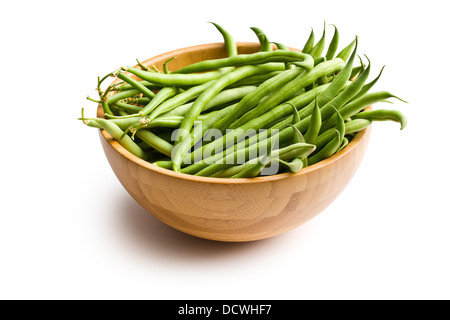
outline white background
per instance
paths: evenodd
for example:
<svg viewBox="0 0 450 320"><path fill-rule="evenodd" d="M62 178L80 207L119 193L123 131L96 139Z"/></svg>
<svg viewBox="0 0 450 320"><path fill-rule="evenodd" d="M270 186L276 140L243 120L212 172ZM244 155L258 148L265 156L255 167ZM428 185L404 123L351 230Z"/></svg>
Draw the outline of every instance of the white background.
<svg viewBox="0 0 450 320"><path fill-rule="evenodd" d="M449 135L450 107L448 100L450 68L446 1L262 1L126 1L9 1L2 4L1 33L1 115L0 288L0 299L450 299ZM96 78L124 65L174 49L197 44L222 41L221 36L208 21L217 22L232 33L237 41L257 41L249 27L256 26L265 31L271 40L302 48L312 26L319 36L325 19L330 41L334 23L341 33L341 48L358 35L360 42L359 53L368 55L373 64L372 78L386 65L382 78L373 90L387 90L408 101L376 106L401 110L409 119L408 127L401 132L397 123L381 122L373 124L371 141L363 163L351 183L334 203L307 224L273 239L243 244L218 243L188 236L166 226L144 211L127 193L113 174L103 153L96 130L85 127L76 119L84 106L88 115L94 115L96 106L85 99L86 95L95 95Z"/></svg>

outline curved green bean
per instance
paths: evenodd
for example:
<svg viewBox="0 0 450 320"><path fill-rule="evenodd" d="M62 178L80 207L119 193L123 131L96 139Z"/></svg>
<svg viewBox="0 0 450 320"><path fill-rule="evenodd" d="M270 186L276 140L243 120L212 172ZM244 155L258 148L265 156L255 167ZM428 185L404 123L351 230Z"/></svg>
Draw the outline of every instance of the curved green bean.
<svg viewBox="0 0 450 320"><path fill-rule="evenodd" d="M222 35L224 40L225 46L228 56L234 56L238 54L238 52L236 44L234 39L231 34L218 24L213 22L208 22L212 24L213 24Z"/></svg>
<svg viewBox="0 0 450 320"><path fill-rule="evenodd" d="M161 105L161 103L174 96L178 93L178 88L172 87L164 87L164 88L160 90L148 104L141 110L138 113L139 116L145 116L147 115L160 105Z"/></svg>
<svg viewBox="0 0 450 320"><path fill-rule="evenodd" d="M312 28L309 36L302 50L303 53L309 54L314 46L315 38L314 31Z"/></svg>
<svg viewBox="0 0 450 320"><path fill-rule="evenodd" d="M152 98L156 95L153 92L138 81L132 78L121 71L117 73L117 77L122 80L126 82L136 89L137 90L146 96L150 98Z"/></svg>
<svg viewBox="0 0 450 320"><path fill-rule="evenodd" d="M163 102L154 109L148 116L148 120L151 121L156 118L160 115L171 111L187 102L192 100L196 98L214 82L214 80L210 81L200 85L194 86L186 90Z"/></svg>
<svg viewBox="0 0 450 320"><path fill-rule="evenodd" d="M95 121L109 134L121 145L127 150L138 157L145 160L148 156L128 135L124 135L123 131L113 122L98 117Z"/></svg>
<svg viewBox="0 0 450 320"><path fill-rule="evenodd" d="M326 34L325 21L324 24L322 37L319 40L314 46L311 50L309 54L314 58L319 58L322 54L323 51L325 47L325 38Z"/></svg>
<svg viewBox="0 0 450 320"><path fill-rule="evenodd" d="M309 165L312 165L316 163L332 156L338 150L342 140L341 141L341 136L338 130L335 130L333 134L333 139L324 147L318 152L312 156L308 158Z"/></svg>
<svg viewBox="0 0 450 320"><path fill-rule="evenodd" d="M345 61L347 61L350 56L352 52L352 50L357 40L357 38L352 41L352 42L339 52L336 56L336 58L340 58Z"/></svg>
<svg viewBox="0 0 450 320"><path fill-rule="evenodd" d="M259 52L266 52L273 51L273 50L272 46L265 33L259 28L255 27L254 27L249 28L253 31L258 38L259 41L261 45Z"/></svg>
<svg viewBox="0 0 450 320"><path fill-rule="evenodd" d="M309 145L303 142L304 143L295 143L285 147L279 149L273 150L269 160L266 166L271 164L269 163L275 159L278 159L284 161L291 161L297 158L305 158L315 150L315 145ZM220 171L211 176L225 178L231 177L237 174L243 170L248 164L248 162L240 165L235 165L228 168Z"/></svg>
<svg viewBox="0 0 450 320"><path fill-rule="evenodd" d="M167 156L171 155L173 149L173 145L157 136L157 135L150 131L145 129L141 129L136 132L136 135L142 140L150 146L161 153ZM127 134L126 137L128 137Z"/></svg>
<svg viewBox="0 0 450 320"><path fill-rule="evenodd" d="M335 31L332 39L328 47L328 48L327 52L325 56L326 60L330 60L333 59L338 47L339 43L339 33L337 28L334 24Z"/></svg>
<svg viewBox="0 0 450 320"><path fill-rule="evenodd" d="M372 122L366 119L352 119L352 120L345 123L345 133L346 135L349 134L356 132L358 132L364 129L370 125L371 123Z"/></svg>
<svg viewBox="0 0 450 320"><path fill-rule="evenodd" d="M390 93L386 91L382 91L378 92L368 93L361 97L356 100L350 102L344 106L339 110L341 116L345 119L352 117L362 111L365 107L390 98L396 98L402 101L404 101ZM322 130L326 130L332 127L336 124L337 119L336 115L332 115L322 126Z"/></svg>
<svg viewBox="0 0 450 320"><path fill-rule="evenodd" d="M102 119L111 122L118 126L121 130L125 130L130 126L134 124L138 121L139 121L139 117L135 117L133 118L129 118L109 119ZM97 120L100 118L79 118L79 120L82 120L84 124L88 126L103 129L102 124L101 126Z"/></svg>
<svg viewBox="0 0 450 320"><path fill-rule="evenodd" d="M320 131L322 121L320 109L318 104L318 100L316 97L315 102L315 107L313 112L311 116L310 123L309 127L304 137L305 141L308 143L315 144L315 142Z"/></svg>
<svg viewBox="0 0 450 320"><path fill-rule="evenodd" d="M369 83L365 84L360 90L357 95L356 95L349 101L352 101L358 99L368 92L377 82L380 78L385 67L386 66L383 66L379 73L377 77ZM370 67L370 64L369 65Z"/></svg>
<svg viewBox="0 0 450 320"><path fill-rule="evenodd" d="M392 121L400 123L401 127L400 129L402 130L406 127L407 123L407 118L399 111L395 110L381 109L376 110L364 111L353 116L353 119L364 119L370 121Z"/></svg>
<svg viewBox="0 0 450 320"><path fill-rule="evenodd" d="M147 71L145 71L131 67L126 67L126 71L127 71L137 76L142 79L146 80L153 83L160 84L166 86L186 86L188 87L203 84L212 80L215 80L219 78L229 71L224 69L198 74L177 74L173 72L169 74L158 73Z"/></svg>
<svg viewBox="0 0 450 320"><path fill-rule="evenodd" d="M243 98L258 87L252 86L243 86L240 87L224 90L220 92L205 105L203 112L208 110L214 108L225 105ZM175 115L183 116L186 114L194 102L189 103L181 105L173 109L168 112L163 113L159 116L177 116ZM149 116L149 120L152 120L152 118L158 118L156 117L152 117L153 113ZM182 93L178 95L177 96L181 95Z"/></svg>
<svg viewBox="0 0 450 320"><path fill-rule="evenodd" d="M187 74L218 69L226 67L231 67L253 65L258 65L273 62L290 62L306 70L309 70L313 68L314 62L313 58L309 55L297 51L293 51L275 50L277 51L263 52L258 52L250 54L241 54L225 58L206 60L191 64L172 73L183 74Z"/></svg>
<svg viewBox="0 0 450 320"><path fill-rule="evenodd" d="M251 160L246 163L246 164L241 171L230 177L233 178L252 178L258 176L266 165L267 165L269 158L270 154L266 155L266 153L264 156L259 158L255 159L257 161Z"/></svg>

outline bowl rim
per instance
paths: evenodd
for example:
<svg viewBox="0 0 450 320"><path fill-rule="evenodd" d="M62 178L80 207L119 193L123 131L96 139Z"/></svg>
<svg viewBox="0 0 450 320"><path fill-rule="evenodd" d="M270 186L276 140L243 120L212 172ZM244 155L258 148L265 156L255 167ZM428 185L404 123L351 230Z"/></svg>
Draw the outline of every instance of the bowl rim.
<svg viewBox="0 0 450 320"><path fill-rule="evenodd" d="M368 127L356 133L352 140L342 150L328 158L300 170L299 172L293 173L288 172L274 175L250 178L222 178L198 176L174 171L160 167L152 163L142 159L134 155L123 147L110 135L104 129L99 129L100 135L110 146L122 156L126 158L130 161L143 168L160 174L179 179L189 181L205 183L230 185L241 184L261 183L287 179L305 175L312 172L317 171L336 162L341 158L345 157L361 144L361 142L369 135L371 128L371 124ZM213 49L225 46L223 43L208 43L181 48L163 53L159 55L150 58L142 62L143 63L156 59L161 59L174 56L179 52L194 51L201 48L206 49ZM252 42L237 42L237 45L253 45L257 46L260 43ZM98 116L103 116L102 108L100 104L97 111Z"/></svg>

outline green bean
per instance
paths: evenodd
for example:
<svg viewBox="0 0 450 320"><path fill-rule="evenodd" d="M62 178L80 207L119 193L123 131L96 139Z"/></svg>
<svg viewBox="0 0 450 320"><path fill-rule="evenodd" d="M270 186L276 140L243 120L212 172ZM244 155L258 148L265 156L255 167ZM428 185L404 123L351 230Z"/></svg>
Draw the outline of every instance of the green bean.
<svg viewBox="0 0 450 320"><path fill-rule="evenodd" d="M336 96L336 95L350 78L351 73L354 59L356 55L357 45L357 40L356 43L355 48L348 61L339 73L334 78L327 90L322 93L319 97L318 101L319 107L324 106L324 102L328 102ZM323 114L323 118L325 118Z"/></svg>
<svg viewBox="0 0 450 320"><path fill-rule="evenodd" d="M140 67L145 71L149 71L150 69L146 66L141 63L137 58L136 60L137 62Z"/></svg>
<svg viewBox="0 0 450 320"><path fill-rule="evenodd" d="M342 150L348 145L349 141L345 136L340 146L336 152L337 153L338 153Z"/></svg>
<svg viewBox="0 0 450 320"><path fill-rule="evenodd" d="M319 133L322 122L321 114L320 109L318 104L318 100L316 97L315 102L315 107L313 112L311 116L310 123L309 127L304 137L306 142L311 144L315 144L315 140L316 140Z"/></svg>
<svg viewBox="0 0 450 320"><path fill-rule="evenodd" d="M161 89L162 86L157 84L151 83L145 80L139 80L138 82L142 85L151 90L157 90ZM130 90L135 88L134 87L127 83L123 83L125 84L118 85L116 84L114 88L113 87L114 91L118 92ZM145 71L148 71L144 69L142 69Z"/></svg>
<svg viewBox="0 0 450 320"><path fill-rule="evenodd" d="M308 158L309 165L312 165L316 163L332 156L338 150L340 145L341 145L341 138L340 134L338 130L335 130L333 135L333 139L324 147L318 152L312 156Z"/></svg>
<svg viewBox="0 0 450 320"><path fill-rule="evenodd" d="M122 109L115 106L116 105L111 105L110 108L114 115L105 114L105 118L109 120L114 119L120 119L134 117L134 115L132 116L128 113ZM118 116L115 116L116 115Z"/></svg>
<svg viewBox="0 0 450 320"><path fill-rule="evenodd" d="M136 156L142 159L147 159L147 154L127 135L123 135L123 131L114 123L105 119L97 118L95 121L109 134L121 145L127 150Z"/></svg>
<svg viewBox="0 0 450 320"><path fill-rule="evenodd" d="M226 90L220 92L212 99L207 103L203 110L204 111L221 106L225 105L231 102L241 99L245 96L257 88L254 86L241 86L243 87L234 88ZM162 113L161 116L176 116L174 115L184 116L192 105L193 102L187 104L181 105L175 108L168 112ZM157 116L153 116L153 112L148 119L151 120L154 118L157 118ZM178 97L182 93L173 98Z"/></svg>
<svg viewBox="0 0 450 320"><path fill-rule="evenodd" d="M304 164L302 160L298 158L297 158L295 159L294 159L290 162L285 161L281 159L274 159L274 161L278 161L278 162L286 167L292 172L294 173L300 171L303 167Z"/></svg>
<svg viewBox="0 0 450 320"><path fill-rule="evenodd" d="M203 84L212 80L217 79L225 74L228 70L218 70L205 73L197 74L176 74L173 72L170 74L163 74L140 70L132 67L126 67L126 71L127 71L137 76L142 79L146 80L150 82L160 84L166 86L189 86L187 87Z"/></svg>
<svg viewBox="0 0 450 320"><path fill-rule="evenodd" d="M334 138L334 136L336 129L333 127L319 134L315 142L316 150L317 151L321 150L324 146Z"/></svg>
<svg viewBox="0 0 450 320"><path fill-rule="evenodd" d="M295 127L295 126L296 121L291 127L292 127L294 131L293 135L293 139L292 140L294 144L297 143L306 143L306 140L302 133L299 131L297 127Z"/></svg>
<svg viewBox="0 0 450 320"><path fill-rule="evenodd" d="M261 45L259 52L268 52L273 50L272 46L265 33L260 29L256 27L251 27L250 29L255 33L258 38L259 41Z"/></svg>
<svg viewBox="0 0 450 320"><path fill-rule="evenodd" d="M139 117L135 117L133 118L113 119L108 119L105 121L111 122L118 126L121 130L126 130L129 126L133 124L137 121L139 121ZM98 118L79 118L79 120L82 120L84 124L88 126L102 129L103 127L97 122Z"/></svg>
<svg viewBox="0 0 450 320"><path fill-rule="evenodd" d="M225 46L228 56L234 56L238 54L237 47L235 42L231 34L218 24L213 22L209 23L213 24L222 35L224 40Z"/></svg>
<svg viewBox="0 0 450 320"><path fill-rule="evenodd" d="M356 132L358 132L364 129L370 125L371 123L371 121L366 119L352 119L352 120L345 123L345 133L346 135L349 134Z"/></svg>
<svg viewBox="0 0 450 320"><path fill-rule="evenodd" d="M121 71L117 73L117 77L122 80L126 82L132 86L141 93L146 96L150 98L152 98L156 95L152 91L143 85L138 81L132 78Z"/></svg>
<svg viewBox="0 0 450 320"><path fill-rule="evenodd" d="M129 98L133 97L138 94L140 93L140 91L136 89L132 89L132 90L125 91L116 93L110 96L107 101L109 104L113 104L118 101Z"/></svg>
<svg viewBox="0 0 450 320"><path fill-rule="evenodd" d="M235 121L241 116L245 113L250 110L254 107L259 103L261 99L270 93L277 90L284 85L304 71L296 67L296 69L287 70L270 79L267 80L263 83L255 90L247 95L239 102L237 107L230 113L224 118L217 122L213 127L223 131L230 126L229 125Z"/></svg>
<svg viewBox="0 0 450 320"><path fill-rule="evenodd" d="M272 148L273 144L267 147L270 148L268 152L261 157L248 161L241 171L230 177L233 178L252 178L258 176L266 165L268 164L269 158L272 152Z"/></svg>
<svg viewBox="0 0 450 320"><path fill-rule="evenodd" d="M286 161L290 161L297 158L306 158L315 149L315 145L311 145L304 143L295 143L283 148L273 150L270 158L267 165L270 165L270 162L275 159L278 159ZM247 163L239 165L235 165L211 175L217 177L223 177L221 178L230 177L235 175L244 169Z"/></svg>
<svg viewBox="0 0 450 320"><path fill-rule="evenodd" d="M333 114L335 107L331 103L332 99L347 85L349 77L351 73L353 61L355 57L356 53L356 46L349 60L344 67L333 80L324 92L323 92L318 96L317 103L319 105L321 112L322 121L326 120ZM308 117L302 119L296 126L302 133L307 131L309 125L311 116L306 116ZM347 92L345 93L351 96L351 92ZM328 62L324 62L322 65Z"/></svg>
<svg viewBox="0 0 450 320"><path fill-rule="evenodd" d="M297 120L292 126L294 132L293 133L293 138L292 140L294 144L299 143L306 143L305 137L302 134L295 125L295 123L299 122L301 120ZM306 156L300 157L298 158L302 161L303 167L307 167L308 165L308 159L307 154ZM310 151L313 152L314 150ZM317 148L317 146L314 147Z"/></svg>
<svg viewBox="0 0 450 320"><path fill-rule="evenodd" d="M291 50L288 47L281 43L276 42L272 42L277 46L278 50ZM295 65L294 65L290 63L285 63L286 70L290 69L295 68Z"/></svg>
<svg viewBox="0 0 450 320"><path fill-rule="evenodd" d="M265 135L267 139L263 139L258 143L253 144L247 148L243 148L237 149L232 152L224 154L226 152L219 156L212 156L204 158L197 163L195 163L182 169L181 172L203 176L211 176L220 171L228 168L240 163L242 163L252 159L251 154L257 154L259 150L267 150L267 149L271 142L273 137L267 138L267 131Z"/></svg>
<svg viewBox="0 0 450 320"><path fill-rule="evenodd" d="M185 91L182 92L176 95L172 98L163 102L152 111L148 116L149 121L150 121L156 118L160 115L168 112L172 110L197 97L215 81L213 80L200 85L194 86Z"/></svg>
<svg viewBox="0 0 450 320"><path fill-rule="evenodd" d="M356 120L352 120L345 123L345 134L343 135L349 135L362 130L369 126L372 122L364 119L354 119ZM333 139L335 130L337 130L333 127L319 134L315 144L318 150L322 149L327 143Z"/></svg>
<svg viewBox="0 0 450 320"><path fill-rule="evenodd" d="M350 78L351 79L353 79L358 75L362 73L364 69L363 70L363 66L355 66L357 67L353 67L352 72Z"/></svg>
<svg viewBox="0 0 450 320"><path fill-rule="evenodd" d="M400 123L402 131L405 128L407 124L407 120L405 116L399 111L395 110L380 109L378 110L373 110L361 112L353 116L353 119L363 119L371 121L392 121Z"/></svg>
<svg viewBox="0 0 450 320"><path fill-rule="evenodd" d="M360 90L357 95L356 95L349 101L352 101L358 99L368 92L376 83L379 79L384 69L384 65L380 71L380 72L376 78L369 83L364 85Z"/></svg>
<svg viewBox="0 0 450 320"><path fill-rule="evenodd" d="M254 163L250 163L246 166L243 168L244 169L230 178L252 178L258 176L266 165L267 160L266 156L264 159L263 157L264 162L259 160Z"/></svg>
<svg viewBox="0 0 450 320"><path fill-rule="evenodd" d="M353 81L351 83L343 92L331 100L330 104L337 108L339 110L347 103L359 93L370 73L371 66L369 62L368 67Z"/></svg>
<svg viewBox="0 0 450 320"><path fill-rule="evenodd" d="M346 133L346 129L344 120L340 115L338 110L333 106L332 107L334 112L338 119L338 121L335 128L330 129L331 132L328 132L327 135L319 135L314 144L317 146L316 153L319 153L322 148L324 145L324 143L327 143L334 139L334 131L340 132L339 133L340 140L339 143L340 146L342 142ZM314 153L313 156L315 155Z"/></svg>
<svg viewBox="0 0 450 320"><path fill-rule="evenodd" d="M123 110L129 113L135 113L133 114L140 112L142 109L142 107L133 105L118 101L119 102L116 102L112 105Z"/></svg>
<svg viewBox="0 0 450 320"><path fill-rule="evenodd" d="M159 137L150 131L145 129L141 129L136 132L136 135L150 146L161 153L167 156L170 156L172 152L173 146L173 145Z"/></svg>
<svg viewBox="0 0 450 320"><path fill-rule="evenodd" d="M296 51L291 51L275 50L277 51L265 52L258 52L250 54L241 54L225 58L206 60L191 64L174 72L174 73L183 74L213 70L221 68L233 66L259 65L271 62L290 62L306 70L312 69L313 65L313 58L309 55Z"/></svg>
<svg viewBox="0 0 450 320"><path fill-rule="evenodd" d="M120 71L120 70L121 69L117 70L108 74L101 79L98 76L97 89L98 93L101 100L103 102L105 101L107 96L108 96L109 92L113 91L114 85L109 85L105 91L104 93L101 89L101 87L102 83L109 77L116 77L116 73Z"/></svg>
<svg viewBox="0 0 450 320"><path fill-rule="evenodd" d="M341 58L342 60L347 61L350 56L352 52L352 50L354 46L357 41L357 38L355 38L352 42L343 49L337 54L336 58Z"/></svg>
<svg viewBox="0 0 450 320"><path fill-rule="evenodd" d="M157 127L172 128L179 128L180 125L182 121L183 117L179 116L172 116L168 117L160 117L151 121L146 121L146 125L145 128L153 128Z"/></svg>
<svg viewBox="0 0 450 320"><path fill-rule="evenodd" d="M157 165L157 166L165 169L169 169L169 171L172 167L172 161L168 160L161 160L159 161L153 162L153 164Z"/></svg>
<svg viewBox="0 0 450 320"><path fill-rule="evenodd" d="M385 91L378 92L368 93L358 99L351 102L346 105L339 110L341 115L344 119L352 117L358 113L363 109L368 106L386 99L391 98L396 98L402 101L404 101L390 93ZM337 119L336 115L333 115L324 123L322 125L323 130L327 130L335 125Z"/></svg>
<svg viewBox="0 0 450 320"><path fill-rule="evenodd" d="M333 59L334 56L337 50L339 42L339 33L337 28L334 24L335 31L332 39L330 43L325 57L327 61Z"/></svg>
<svg viewBox="0 0 450 320"><path fill-rule="evenodd" d="M275 92L267 99L263 101L255 108L243 115L236 121L230 125L230 128L236 128L247 122L251 119L257 117L271 109L275 106L291 98L297 92L301 89L313 83L317 79L323 76L332 74L340 70L345 66L341 59L333 59L333 60L325 62L315 67L309 72L302 73Z"/></svg>
<svg viewBox="0 0 450 320"><path fill-rule="evenodd" d="M344 119L336 108L334 108L337 119L336 130L339 132L340 136L340 143L342 143L345 133L346 128L345 127L345 123Z"/></svg>
<svg viewBox="0 0 450 320"><path fill-rule="evenodd" d="M189 110L180 126L180 127L175 137L175 145L178 146L183 139L188 135L193 126L194 122L205 106L215 95L228 85L251 75L271 71L277 67L272 64L264 64L266 65L252 66L244 66L226 74L215 82L202 93L196 100ZM189 146L185 143L178 147L173 157L174 167L174 171L180 172L180 166L184 156L191 146Z"/></svg>
<svg viewBox="0 0 450 320"><path fill-rule="evenodd" d="M163 63L163 70L164 74L170 74L170 72L167 66L168 63L173 60L177 58L176 57L172 57L168 59Z"/></svg>
<svg viewBox="0 0 450 320"><path fill-rule="evenodd" d="M276 45L278 50L290 50L287 46L281 43L277 42L271 42Z"/></svg>
<svg viewBox="0 0 450 320"><path fill-rule="evenodd" d="M323 33L321 38L311 50L311 52L309 53L313 58L317 58L320 57L325 47L325 37L326 33L325 26L325 21L324 24Z"/></svg>
<svg viewBox="0 0 450 320"><path fill-rule="evenodd" d="M196 171L195 175L204 176L210 176L222 170L229 168L238 163L243 159L246 161L252 160L248 158L253 154L257 154L258 150L267 150L270 146L273 141L279 138L278 132L277 134L250 146L249 147L235 150L233 153L226 154L224 157L219 159L211 164L208 162L212 159L204 159L201 164L193 165L185 168L180 172L189 173L194 167L196 170L201 167L201 171ZM301 151L305 152L305 154L310 154L315 147L314 145L307 144L303 144L303 148ZM303 154L302 153L298 155L300 158Z"/></svg>
<svg viewBox="0 0 450 320"><path fill-rule="evenodd" d="M152 100L146 97L136 98L138 97L131 97L123 100L127 103L132 103L136 104L136 105L141 107L141 108L146 105Z"/></svg>
<svg viewBox="0 0 450 320"><path fill-rule="evenodd" d="M300 121L301 120L300 115L296 107L293 103L289 102L285 103L288 104L292 107L292 119L293 117L292 121L294 124Z"/></svg>
<svg viewBox="0 0 450 320"><path fill-rule="evenodd" d="M309 36L303 48L302 52L309 54L314 46L314 44L315 38L313 29L312 28Z"/></svg>
<svg viewBox="0 0 450 320"><path fill-rule="evenodd" d="M147 115L156 108L163 102L172 97L176 95L178 91L178 89L174 87L165 87L159 91L155 96L138 114L141 116L145 116Z"/></svg>
<svg viewBox="0 0 450 320"><path fill-rule="evenodd" d="M236 107L236 104L230 106L215 112L212 112L200 119L200 115L197 119L201 123L198 130L194 126L194 128L190 134L189 138L183 140L177 147L182 149L184 148L187 150L193 146L201 139L209 139L210 137L208 132L215 122L219 119L223 117L234 108Z"/></svg>
<svg viewBox="0 0 450 320"><path fill-rule="evenodd" d="M286 71L284 70L282 71L274 71L262 74L251 76L247 78L238 81L232 85L230 85L230 88L235 87L245 86L252 85L252 86L259 85L265 81L275 76L280 73Z"/></svg>
<svg viewBox="0 0 450 320"><path fill-rule="evenodd" d="M292 103L287 103L279 107L264 115L259 119L254 119L253 123L249 123L246 127L239 128L237 132L244 133L241 135L237 134L233 131L227 135L223 136L209 144L204 146L201 151L200 158L203 154L203 159L207 159L204 161L200 160L200 163L195 163L186 168L183 169L185 173L189 173L193 174L205 168L208 163L212 163L221 159L230 153L236 152L240 149L250 148L259 141L266 139L267 135L272 135L272 131L277 132L280 130L283 137L282 141L285 142L289 135L286 134L285 129L289 127L292 121L292 116L287 118L273 126L268 130L250 137L232 146L233 150L227 149L221 152L217 152L212 156L206 157L206 154L211 154L211 151L224 146L227 147L229 141L236 138L241 139L247 129L255 130L266 127L266 125L272 121L271 119L276 118L289 113L289 110L292 110ZM191 159L185 159L186 163L196 162L196 157L192 157L191 153ZM313 100L317 92L308 92L304 95L311 95L310 99ZM231 140L228 136L231 135ZM301 113L305 110L301 110Z"/></svg>

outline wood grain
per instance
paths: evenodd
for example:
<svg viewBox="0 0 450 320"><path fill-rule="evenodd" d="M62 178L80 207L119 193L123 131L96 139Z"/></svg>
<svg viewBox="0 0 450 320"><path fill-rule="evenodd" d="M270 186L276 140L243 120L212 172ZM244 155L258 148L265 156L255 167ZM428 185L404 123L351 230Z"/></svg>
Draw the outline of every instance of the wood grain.
<svg viewBox="0 0 450 320"><path fill-rule="evenodd" d="M358 133L345 149L330 158L306 168L295 174L291 173L248 179L226 179L199 177L178 173L158 167L136 157L127 151L104 131L100 129L100 139L107 158L115 174L124 187L135 200L152 215L168 225L183 232L199 237L213 240L235 242L250 241L268 238L281 234L303 224L324 210L340 194L350 181L361 163L369 140L370 127ZM176 58L169 63L172 71L191 63L206 59L225 57L226 52L222 42L189 47L162 54L142 62L147 65L154 65L161 70L163 62L176 55ZM239 52L246 53L256 52L259 48L259 43L238 43Z"/></svg>

